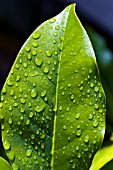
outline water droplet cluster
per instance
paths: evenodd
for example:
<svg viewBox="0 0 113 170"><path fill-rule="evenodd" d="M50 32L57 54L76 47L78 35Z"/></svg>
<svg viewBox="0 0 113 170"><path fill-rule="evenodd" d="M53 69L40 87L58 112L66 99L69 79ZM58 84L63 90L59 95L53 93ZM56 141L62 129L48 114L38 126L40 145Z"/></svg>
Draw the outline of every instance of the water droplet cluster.
<svg viewBox="0 0 113 170"><path fill-rule="evenodd" d="M83 36L78 36L76 32L76 26L74 29L66 19L71 20L71 13L68 17L69 12L68 8L59 15L42 24L29 38L22 48L8 77L2 91L1 98L0 109L2 110L2 114L0 114L0 119L2 123L3 145L6 152L12 164L13 170L19 170L23 169L30 170L38 169L40 170L51 169L51 161L53 158L53 169L55 169L61 165L61 156L62 158L62 169L84 169L88 169L89 164L85 161L89 158L89 163L95 152L100 146L100 142L99 138L102 138L104 129L104 123L105 109L103 92L97 74L97 68L94 67L95 63L94 58L87 54L86 51L87 45L84 44L85 35ZM83 31L79 25L81 33L83 35ZM54 122L56 126L54 128Z"/></svg>
<svg viewBox="0 0 113 170"><path fill-rule="evenodd" d="M29 38L25 44L22 48L8 77L2 91L1 100L2 102L0 106L2 110L3 116L1 116L2 124L2 131L4 138L3 144L7 154L12 164L13 170L26 169L38 169L43 170L49 168L51 163L51 154L53 130L54 116L55 112L53 111L53 107L56 107L55 99L53 102L53 95L56 99L56 91L58 70L61 50L62 50L62 46L64 34L64 27L66 18L69 14L65 12L64 17L58 16L46 22L39 27ZM16 150L14 149L16 145Z"/></svg>

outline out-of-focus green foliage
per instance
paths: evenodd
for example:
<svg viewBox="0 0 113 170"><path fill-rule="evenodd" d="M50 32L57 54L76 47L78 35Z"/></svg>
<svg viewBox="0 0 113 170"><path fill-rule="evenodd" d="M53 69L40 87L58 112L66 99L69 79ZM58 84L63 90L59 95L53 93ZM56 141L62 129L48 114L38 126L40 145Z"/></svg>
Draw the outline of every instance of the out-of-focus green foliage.
<svg viewBox="0 0 113 170"><path fill-rule="evenodd" d="M106 126L106 134L104 142L102 147L104 152L104 146L106 150L106 151L112 159L111 161L107 163L107 158L106 161L106 165L105 165L100 169L105 170L111 170L113 166L113 164L112 151L110 155L110 153L108 149L105 147L110 148L110 145L113 144L113 53L110 49L105 38L101 35L96 32L95 30L90 27L87 27L86 29L91 40L96 54L98 65L100 72L101 79L106 95L107 103L107 107ZM101 149L100 152L100 157L101 157L105 160L106 155L101 153ZM95 162L96 164L96 159Z"/></svg>
<svg viewBox="0 0 113 170"><path fill-rule="evenodd" d="M89 36L92 42L96 55L99 68L100 72L101 80L106 94L107 102L107 116L106 120L107 122L107 126L106 131L107 135L111 135L111 134L113 131L113 99L113 54L111 50L109 48L105 39L95 31L92 28L88 27L86 28Z"/></svg>
<svg viewBox="0 0 113 170"><path fill-rule="evenodd" d="M90 170L99 170L101 168L107 163L113 159L113 145L109 146L107 146L100 149L95 155L93 160L92 165L90 168Z"/></svg>

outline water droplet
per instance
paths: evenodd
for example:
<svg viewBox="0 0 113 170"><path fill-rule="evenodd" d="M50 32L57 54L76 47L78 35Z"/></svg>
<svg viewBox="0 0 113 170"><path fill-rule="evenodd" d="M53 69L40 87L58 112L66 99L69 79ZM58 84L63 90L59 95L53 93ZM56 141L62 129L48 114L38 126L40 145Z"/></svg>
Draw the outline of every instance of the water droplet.
<svg viewBox="0 0 113 170"><path fill-rule="evenodd" d="M26 125L29 125L30 124L30 120L27 120L26 123Z"/></svg>
<svg viewBox="0 0 113 170"><path fill-rule="evenodd" d="M32 118L34 114L32 113L34 112L30 112L29 114L29 118Z"/></svg>
<svg viewBox="0 0 113 170"><path fill-rule="evenodd" d="M20 112L23 113L25 112L25 108L20 108Z"/></svg>
<svg viewBox="0 0 113 170"><path fill-rule="evenodd" d="M3 87L2 92L3 93L5 94L7 92L5 87Z"/></svg>
<svg viewBox="0 0 113 170"><path fill-rule="evenodd" d="M51 57L52 55L52 51L46 51L46 53L47 57Z"/></svg>
<svg viewBox="0 0 113 170"><path fill-rule="evenodd" d="M61 28L59 26L55 26L55 29L58 30Z"/></svg>
<svg viewBox="0 0 113 170"><path fill-rule="evenodd" d="M91 120L93 119L93 114L89 114L89 118L88 116L89 120Z"/></svg>
<svg viewBox="0 0 113 170"><path fill-rule="evenodd" d="M75 116L76 119L79 119L80 117L80 113L77 113Z"/></svg>
<svg viewBox="0 0 113 170"><path fill-rule="evenodd" d="M40 112L44 110L46 106L45 102L44 104L43 102L41 105L36 107L35 110L36 112Z"/></svg>
<svg viewBox="0 0 113 170"><path fill-rule="evenodd" d="M61 107L60 105L59 110L62 111L62 106Z"/></svg>
<svg viewBox="0 0 113 170"><path fill-rule="evenodd" d="M62 50L62 44L58 44L57 46L60 51Z"/></svg>
<svg viewBox="0 0 113 170"><path fill-rule="evenodd" d="M86 135L84 139L84 142L87 143L88 143L90 138L89 139L89 135Z"/></svg>
<svg viewBox="0 0 113 170"><path fill-rule="evenodd" d="M6 82L8 86L13 86L14 82L13 82L8 79Z"/></svg>
<svg viewBox="0 0 113 170"><path fill-rule="evenodd" d="M70 99L71 98L72 101L74 99L74 95L71 95Z"/></svg>
<svg viewBox="0 0 113 170"><path fill-rule="evenodd" d="M6 140L3 144L3 145L5 149L5 150L9 150L11 146L9 142L7 141Z"/></svg>
<svg viewBox="0 0 113 170"><path fill-rule="evenodd" d="M59 34L56 32L54 32L53 35L56 36Z"/></svg>
<svg viewBox="0 0 113 170"><path fill-rule="evenodd" d="M28 54L27 57L30 61L32 57L31 54Z"/></svg>
<svg viewBox="0 0 113 170"><path fill-rule="evenodd" d="M40 38L41 34L38 30L36 33L35 31L32 35L33 38L36 39Z"/></svg>
<svg viewBox="0 0 113 170"><path fill-rule="evenodd" d="M42 92L41 93L41 97L44 97L46 94L47 93L46 90Z"/></svg>
<svg viewBox="0 0 113 170"><path fill-rule="evenodd" d="M38 55L37 54L37 53L34 49L32 52L33 57L34 56Z"/></svg>
<svg viewBox="0 0 113 170"><path fill-rule="evenodd" d="M64 124L63 129L66 130L66 126Z"/></svg>
<svg viewBox="0 0 113 170"><path fill-rule="evenodd" d="M26 52L29 52L31 50L30 46L26 46L25 49Z"/></svg>
<svg viewBox="0 0 113 170"><path fill-rule="evenodd" d="M28 149L26 152L26 156L29 157L32 155L32 149Z"/></svg>
<svg viewBox="0 0 113 170"><path fill-rule="evenodd" d="M39 46L38 42L34 42L33 41L32 46L36 48L37 47Z"/></svg>
<svg viewBox="0 0 113 170"><path fill-rule="evenodd" d="M80 137L82 133L81 130L78 130L76 133L77 136Z"/></svg>
<svg viewBox="0 0 113 170"><path fill-rule="evenodd" d="M99 87L95 87L94 90L96 92L100 91L99 90Z"/></svg>
<svg viewBox="0 0 113 170"><path fill-rule="evenodd" d="M79 88L81 92L83 90L83 86L82 86Z"/></svg>
<svg viewBox="0 0 113 170"><path fill-rule="evenodd" d="M35 139L35 135L33 134L31 134L31 139Z"/></svg>
<svg viewBox="0 0 113 170"><path fill-rule="evenodd" d="M49 23L53 23L57 20L54 18L53 18L49 20Z"/></svg>
<svg viewBox="0 0 113 170"><path fill-rule="evenodd" d="M25 102L27 101L23 98L20 98L20 102L23 104L27 103Z"/></svg>
<svg viewBox="0 0 113 170"><path fill-rule="evenodd" d="M97 127L99 123L97 119L95 119L93 123L93 127L97 128L95 127Z"/></svg>
<svg viewBox="0 0 113 170"><path fill-rule="evenodd" d="M73 164L72 167L72 169L75 169L75 164Z"/></svg>
<svg viewBox="0 0 113 170"><path fill-rule="evenodd" d="M77 156L79 158L81 158L81 154L79 152Z"/></svg>
<svg viewBox="0 0 113 170"><path fill-rule="evenodd" d="M8 120L9 124L10 124L14 123L13 122L11 118L9 118L9 122Z"/></svg>
<svg viewBox="0 0 113 170"><path fill-rule="evenodd" d="M69 89L71 86L71 84L68 84Z"/></svg>
<svg viewBox="0 0 113 170"><path fill-rule="evenodd" d="M44 61L40 58L36 58L35 60L35 64L38 66L41 66L43 62Z"/></svg>
<svg viewBox="0 0 113 170"><path fill-rule="evenodd" d="M20 80L20 76L18 75L17 74L16 81L18 82Z"/></svg>
<svg viewBox="0 0 113 170"><path fill-rule="evenodd" d="M89 72L91 75L93 71L90 69Z"/></svg>
<svg viewBox="0 0 113 170"><path fill-rule="evenodd" d="M63 27L62 26L62 31L65 32L65 28Z"/></svg>
<svg viewBox="0 0 113 170"><path fill-rule="evenodd" d="M19 168L19 166L17 164L13 163L12 166L13 170L18 170Z"/></svg>
<svg viewBox="0 0 113 170"><path fill-rule="evenodd" d="M79 150L79 146L76 146L76 150L78 151Z"/></svg>
<svg viewBox="0 0 113 170"><path fill-rule="evenodd" d="M95 104L95 109L98 110L99 108L99 104Z"/></svg>
<svg viewBox="0 0 113 170"><path fill-rule="evenodd" d="M92 89L94 87L94 83L91 83L90 86Z"/></svg>
<svg viewBox="0 0 113 170"><path fill-rule="evenodd" d="M44 149L44 143L41 143L41 148Z"/></svg>
<svg viewBox="0 0 113 170"><path fill-rule="evenodd" d="M45 71L43 72L47 74L49 72L49 68L47 67L45 67L43 71Z"/></svg>
<svg viewBox="0 0 113 170"><path fill-rule="evenodd" d="M31 91L31 96L32 98L36 98L37 97L37 93L36 88L33 88Z"/></svg>
<svg viewBox="0 0 113 170"><path fill-rule="evenodd" d="M64 37L62 35L60 39L62 40L60 41L64 41Z"/></svg>

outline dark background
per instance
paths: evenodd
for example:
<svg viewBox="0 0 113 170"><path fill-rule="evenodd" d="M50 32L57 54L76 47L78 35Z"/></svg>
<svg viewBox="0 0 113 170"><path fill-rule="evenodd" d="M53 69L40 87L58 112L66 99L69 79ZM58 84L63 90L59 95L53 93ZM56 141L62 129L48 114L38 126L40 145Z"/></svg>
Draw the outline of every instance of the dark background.
<svg viewBox="0 0 113 170"><path fill-rule="evenodd" d="M76 9L78 15L83 25L87 25L88 24L92 26L106 38L111 49L113 49L112 47L113 33L113 1L111 0L56 0L4 0L0 0L0 88L2 87L8 73L16 57L18 52L22 45L28 37L34 30L39 25L46 20L54 16L60 12L68 5L71 3L75 3L77 4Z"/></svg>
<svg viewBox="0 0 113 170"><path fill-rule="evenodd" d="M13 63L21 47L26 40L29 36L41 23L50 18L51 18L59 13L68 5L72 3L76 3L76 12L83 25L87 31L93 45L95 51L100 72L101 79L107 98L107 102L106 131L105 139L103 145L107 145L113 143L113 84L113 0L55 0L0 0L0 90L2 87ZM109 165L113 166L112 162L103 169L108 169Z"/></svg>

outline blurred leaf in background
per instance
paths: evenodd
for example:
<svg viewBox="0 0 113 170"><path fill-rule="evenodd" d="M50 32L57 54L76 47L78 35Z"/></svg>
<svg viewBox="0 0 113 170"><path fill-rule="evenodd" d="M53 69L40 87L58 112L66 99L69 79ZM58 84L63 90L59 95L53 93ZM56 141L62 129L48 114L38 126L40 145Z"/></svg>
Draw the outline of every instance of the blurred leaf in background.
<svg viewBox="0 0 113 170"><path fill-rule="evenodd" d="M107 102L107 115L106 120L107 124L106 131L106 135L110 136L113 131L113 103L112 105L113 99L113 67L113 53L108 46L107 43L106 39L103 37L92 28L88 26L86 29L91 40L96 54L98 66L100 71L101 80L106 94Z"/></svg>

